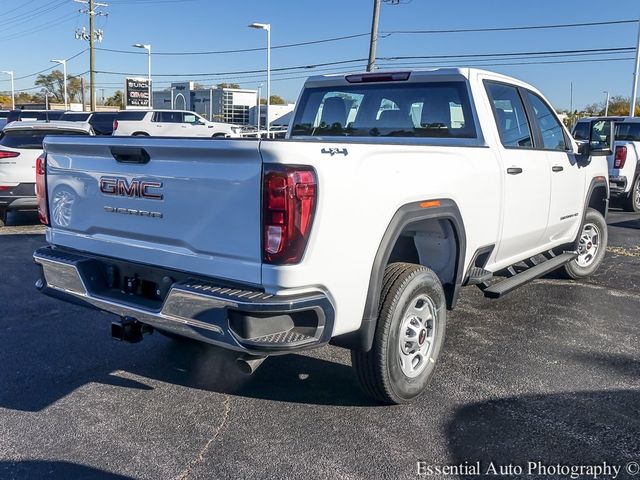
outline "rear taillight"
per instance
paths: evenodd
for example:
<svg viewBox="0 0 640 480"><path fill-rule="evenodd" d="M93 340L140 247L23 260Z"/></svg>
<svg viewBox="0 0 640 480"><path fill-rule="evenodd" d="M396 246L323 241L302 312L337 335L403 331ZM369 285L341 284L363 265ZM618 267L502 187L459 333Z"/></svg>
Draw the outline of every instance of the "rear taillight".
<svg viewBox="0 0 640 480"><path fill-rule="evenodd" d="M0 159L5 158L12 158L17 157L21 154L19 152L7 151L1 151L0 149Z"/></svg>
<svg viewBox="0 0 640 480"><path fill-rule="evenodd" d="M118 126L118 122L119 121L115 120L113 122L113 131L117 130Z"/></svg>
<svg viewBox="0 0 640 480"><path fill-rule="evenodd" d="M299 262L302 258L310 233L313 221L317 199L317 183L315 171L311 167L301 166L291 166L265 165L263 180L263 262L273 264L291 264Z"/></svg>
<svg viewBox="0 0 640 480"><path fill-rule="evenodd" d="M617 146L615 151L614 168L619 169L624 167L626 161L627 155L627 147L625 146Z"/></svg>
<svg viewBox="0 0 640 480"><path fill-rule="evenodd" d="M46 191L46 154L43 154L38 157L36 161L36 193L38 205L38 214L41 223L45 225L49 225L47 196Z"/></svg>

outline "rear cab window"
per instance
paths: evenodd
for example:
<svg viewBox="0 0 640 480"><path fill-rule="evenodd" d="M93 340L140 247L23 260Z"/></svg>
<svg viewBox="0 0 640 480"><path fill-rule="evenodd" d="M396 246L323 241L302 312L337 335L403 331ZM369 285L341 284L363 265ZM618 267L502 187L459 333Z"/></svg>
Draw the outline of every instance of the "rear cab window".
<svg viewBox="0 0 640 480"><path fill-rule="evenodd" d="M88 135L88 132L76 130L42 129L29 129L27 130L6 130L0 133L0 145L11 148L22 149L43 149L43 139L49 135Z"/></svg>
<svg viewBox="0 0 640 480"><path fill-rule="evenodd" d="M466 82L462 81L394 84L363 84L313 88L306 89L301 100L302 107L297 110L292 129L291 137L328 136L357 137L412 137L435 138L477 138L477 134L467 88Z"/></svg>
<svg viewBox="0 0 640 480"><path fill-rule="evenodd" d="M615 130L615 140L618 141L636 142L640 142L640 122L622 122L616 123Z"/></svg>

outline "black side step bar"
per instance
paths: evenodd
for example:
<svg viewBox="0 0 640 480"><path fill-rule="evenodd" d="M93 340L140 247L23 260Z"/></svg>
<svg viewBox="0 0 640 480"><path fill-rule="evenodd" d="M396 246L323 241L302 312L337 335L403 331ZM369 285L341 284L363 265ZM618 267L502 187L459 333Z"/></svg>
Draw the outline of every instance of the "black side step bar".
<svg viewBox="0 0 640 480"><path fill-rule="evenodd" d="M578 254L573 252L566 252L547 260L511 277L487 287L483 290L485 297L492 298L498 298L529 282L542 276L575 259Z"/></svg>

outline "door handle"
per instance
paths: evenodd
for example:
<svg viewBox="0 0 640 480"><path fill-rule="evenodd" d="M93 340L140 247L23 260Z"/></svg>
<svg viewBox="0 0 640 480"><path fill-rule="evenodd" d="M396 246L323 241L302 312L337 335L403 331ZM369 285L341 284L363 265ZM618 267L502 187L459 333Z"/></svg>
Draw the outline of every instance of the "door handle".
<svg viewBox="0 0 640 480"><path fill-rule="evenodd" d="M507 173L510 175L515 175L519 174L523 172L523 169L518 167L511 167L507 169Z"/></svg>
<svg viewBox="0 0 640 480"><path fill-rule="evenodd" d="M553 166L552 169L553 172L560 172L564 170L565 169L561 166L555 165L557 166Z"/></svg>

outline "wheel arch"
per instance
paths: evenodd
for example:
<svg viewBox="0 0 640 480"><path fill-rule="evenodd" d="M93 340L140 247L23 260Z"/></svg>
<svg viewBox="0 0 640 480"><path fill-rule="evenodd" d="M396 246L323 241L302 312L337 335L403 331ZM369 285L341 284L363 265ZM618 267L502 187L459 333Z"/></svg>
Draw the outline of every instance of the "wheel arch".
<svg viewBox="0 0 640 480"><path fill-rule="evenodd" d="M333 338L332 344L354 349L370 350L376 329L380 297L385 269L389 263L401 261L423 265L432 269L439 277L442 282L448 310L454 308L464 279L464 263L466 251L466 234L461 213L456 203L451 199L436 199L407 204L398 209L392 218L382 238L372 265L362 322L358 330ZM441 253L447 254L441 258L436 255Z"/></svg>
<svg viewBox="0 0 640 480"><path fill-rule="evenodd" d="M587 208L593 208L597 210L606 218L609 200L609 192L607 179L603 176L593 177L590 183L585 200L584 216L586 213Z"/></svg>

